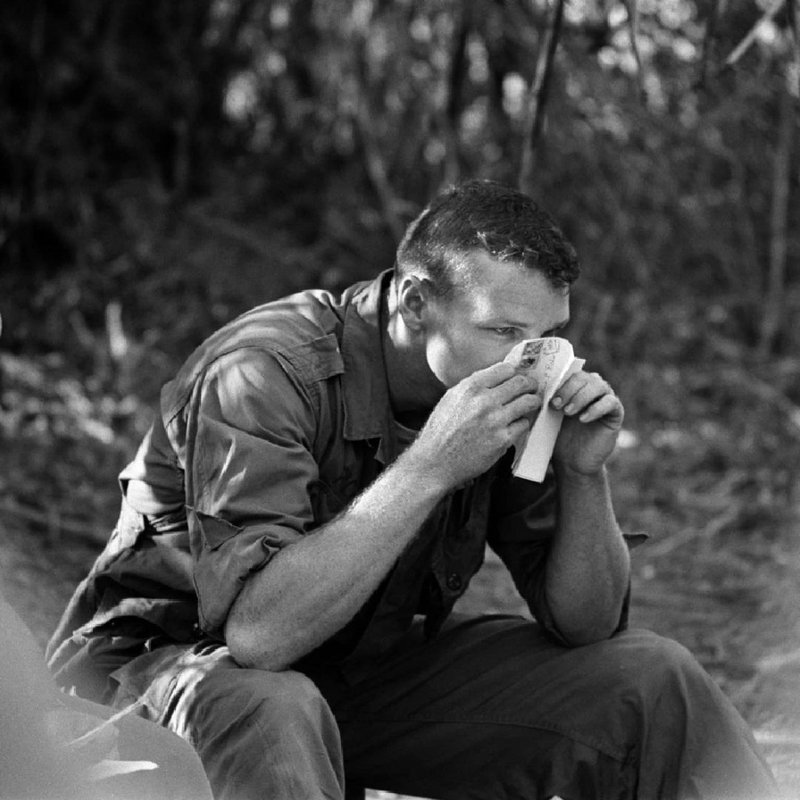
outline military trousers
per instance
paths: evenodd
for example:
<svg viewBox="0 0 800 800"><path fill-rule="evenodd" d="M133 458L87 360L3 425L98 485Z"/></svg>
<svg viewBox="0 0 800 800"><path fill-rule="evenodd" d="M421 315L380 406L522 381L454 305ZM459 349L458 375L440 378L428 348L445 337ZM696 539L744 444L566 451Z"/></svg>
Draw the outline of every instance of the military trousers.
<svg viewBox="0 0 800 800"><path fill-rule="evenodd" d="M370 666L367 676L350 681L332 669L272 672L238 667L224 646L210 641L191 646L167 646L134 661L124 669L115 701L120 705L143 697L148 716L187 739L197 750L217 800L342 800L346 781L355 785L420 797L450 800L503 800L559 797L565 800L693 800L767 799L778 796L774 780L747 726L720 689L683 646L647 631L628 630L600 643L568 649L545 637L536 622L506 615L473 616L453 615L435 640L425 641L420 626L411 629L389 655Z"/></svg>

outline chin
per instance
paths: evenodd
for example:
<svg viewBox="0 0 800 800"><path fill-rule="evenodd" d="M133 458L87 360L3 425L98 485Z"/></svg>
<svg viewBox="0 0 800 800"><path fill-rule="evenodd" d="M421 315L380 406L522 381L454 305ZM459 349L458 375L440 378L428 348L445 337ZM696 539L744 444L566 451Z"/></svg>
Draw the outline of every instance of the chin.
<svg viewBox="0 0 800 800"><path fill-rule="evenodd" d="M449 389L453 387L459 383L468 376L472 373L463 373L465 374L458 373L460 374L444 376L443 378L439 378L440 383L441 383L445 390Z"/></svg>

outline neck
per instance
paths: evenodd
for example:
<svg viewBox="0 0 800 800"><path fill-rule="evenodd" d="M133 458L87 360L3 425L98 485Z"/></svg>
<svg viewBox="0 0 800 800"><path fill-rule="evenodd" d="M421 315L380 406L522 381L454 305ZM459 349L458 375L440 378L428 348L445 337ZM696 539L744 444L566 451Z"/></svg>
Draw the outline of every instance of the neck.
<svg viewBox="0 0 800 800"><path fill-rule="evenodd" d="M406 326L402 317L397 311L393 286L384 299L384 321L383 352L391 405L395 419L402 424L412 428L418 428L422 426L434 405L438 402L445 390L428 366L425 354L424 341Z"/></svg>

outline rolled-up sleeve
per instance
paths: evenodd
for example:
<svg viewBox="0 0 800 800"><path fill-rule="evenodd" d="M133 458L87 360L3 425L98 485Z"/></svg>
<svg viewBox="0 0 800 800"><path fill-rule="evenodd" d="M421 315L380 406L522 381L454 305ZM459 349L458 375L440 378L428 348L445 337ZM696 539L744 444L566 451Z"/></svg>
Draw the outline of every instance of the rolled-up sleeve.
<svg viewBox="0 0 800 800"><path fill-rule="evenodd" d="M187 512L200 624L207 634L219 636L231 607L250 574L264 567L277 551L297 541L315 525L309 490L318 478L318 468L311 451L317 426L312 400L280 357L257 348L245 348L217 359L196 384L186 409L186 482Z"/></svg>

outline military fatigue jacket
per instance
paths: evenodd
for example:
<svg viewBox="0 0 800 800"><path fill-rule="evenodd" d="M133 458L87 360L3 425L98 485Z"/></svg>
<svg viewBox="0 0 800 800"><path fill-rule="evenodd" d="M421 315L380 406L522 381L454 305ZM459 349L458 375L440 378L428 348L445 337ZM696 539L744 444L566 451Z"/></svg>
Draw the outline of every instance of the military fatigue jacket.
<svg viewBox="0 0 800 800"><path fill-rule="evenodd" d="M381 300L392 278L388 271L372 282L354 285L338 297L324 291L307 291L255 308L219 330L197 349L161 394L160 411L133 461L122 473L123 512L106 548L76 592L47 650L59 683L100 699L108 692L107 676L130 660L167 642L192 642L204 637L222 638L227 613L250 574L265 567L280 549L288 547L337 516L399 454L402 444L391 410L382 352ZM418 615L424 615L427 634L433 637L482 562L487 542L503 559L537 620L558 637L544 594L544 565L555 524L556 492L552 474L540 485L511 477L509 454L490 470L444 497L373 595L351 622L306 659L310 662L338 665L345 675L385 652Z"/></svg>

